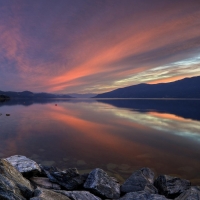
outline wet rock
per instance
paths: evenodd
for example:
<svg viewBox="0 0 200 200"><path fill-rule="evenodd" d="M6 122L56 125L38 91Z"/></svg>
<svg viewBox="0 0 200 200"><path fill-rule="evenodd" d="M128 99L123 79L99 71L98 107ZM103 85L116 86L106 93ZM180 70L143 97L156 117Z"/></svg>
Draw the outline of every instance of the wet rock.
<svg viewBox="0 0 200 200"><path fill-rule="evenodd" d="M47 189L51 189L60 190L61 188L58 184L50 182L48 178L42 177L33 177L31 178L30 179L31 183L36 186L37 186Z"/></svg>
<svg viewBox="0 0 200 200"><path fill-rule="evenodd" d="M157 194L151 194L147 192L143 191L138 191L140 192L133 192L125 194L124 196L119 199L120 200L167 200L167 198L165 196Z"/></svg>
<svg viewBox="0 0 200 200"><path fill-rule="evenodd" d="M24 156L19 155L16 155L9 157L4 160L6 160L20 172L25 176L31 176L37 174L41 172L41 170L38 164L34 161Z"/></svg>
<svg viewBox="0 0 200 200"><path fill-rule="evenodd" d="M57 192L67 196L68 197L72 200L101 200L100 198L94 195L89 192L85 191L70 191L58 190L60 191L55 191Z"/></svg>
<svg viewBox="0 0 200 200"><path fill-rule="evenodd" d="M191 184L190 181L184 179L176 178L178 177L173 177L166 175L160 175L155 181L154 185L155 185L159 192L159 194L163 194L164 195L168 198L173 198L177 197L186 190L190 188Z"/></svg>
<svg viewBox="0 0 200 200"><path fill-rule="evenodd" d="M135 192L145 190L150 192L151 193L157 193L157 189L155 188L153 184L154 178L154 173L148 168L142 168L142 169L135 171L124 183L121 187L121 192L124 193Z"/></svg>
<svg viewBox="0 0 200 200"><path fill-rule="evenodd" d="M95 169L91 172L90 173L83 187L89 190L93 193L99 196L101 196L107 198L119 198L120 196L120 186L114 178L108 176L106 172L101 169L97 168L98 169Z"/></svg>
<svg viewBox="0 0 200 200"><path fill-rule="evenodd" d="M178 196L175 200L200 200L200 187L194 187L196 186L192 187L184 192Z"/></svg>
<svg viewBox="0 0 200 200"><path fill-rule="evenodd" d="M0 199L17 200L21 200L32 197L33 191L33 189L29 181L24 178L21 173L16 170L10 163L3 159L1 159L0 162Z"/></svg>
<svg viewBox="0 0 200 200"><path fill-rule="evenodd" d="M51 182L57 183L65 188L65 189L70 190L74 190L79 188L82 187L87 178L87 175L80 175L77 170L76 168L69 169L63 170L65 171L60 171L60 170L54 167L46 167L42 166L42 170L44 171Z"/></svg>
<svg viewBox="0 0 200 200"><path fill-rule="evenodd" d="M32 200L70 200L67 196L63 195L47 189L40 188L38 187L34 192L34 198L29 199Z"/></svg>

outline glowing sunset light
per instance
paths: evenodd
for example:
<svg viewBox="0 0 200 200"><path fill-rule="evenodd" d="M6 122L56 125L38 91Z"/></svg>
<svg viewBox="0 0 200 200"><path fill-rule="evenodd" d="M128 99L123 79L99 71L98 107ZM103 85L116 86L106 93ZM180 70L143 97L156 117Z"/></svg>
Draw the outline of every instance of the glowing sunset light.
<svg viewBox="0 0 200 200"><path fill-rule="evenodd" d="M143 83L148 83L153 84L163 82L169 82L187 77L200 76L200 70L199 66L200 62L199 54L200 46L200 5L199 1L195 0L188 1L184 0L170 1L164 0L163 1L155 0L150 1L128 0L123 1L119 0L112 1L106 0L88 0L84 1L80 0L72 0L66 1L62 0L26 1L18 1L12 0L0 2L0 74L2 75L0 81L0 90L7 91L18 91L29 90L33 92L75 93L99 93L109 91L121 87Z"/></svg>

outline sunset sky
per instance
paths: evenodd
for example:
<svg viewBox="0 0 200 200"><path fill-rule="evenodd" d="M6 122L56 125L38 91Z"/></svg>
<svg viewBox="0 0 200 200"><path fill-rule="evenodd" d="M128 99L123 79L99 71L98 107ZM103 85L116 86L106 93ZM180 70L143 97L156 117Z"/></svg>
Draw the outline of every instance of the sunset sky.
<svg viewBox="0 0 200 200"><path fill-rule="evenodd" d="M200 0L2 0L0 3L0 90L5 91L21 91L28 90L34 92L67 93L100 93L118 88L141 83L151 83L168 82L187 77L200 76Z"/></svg>

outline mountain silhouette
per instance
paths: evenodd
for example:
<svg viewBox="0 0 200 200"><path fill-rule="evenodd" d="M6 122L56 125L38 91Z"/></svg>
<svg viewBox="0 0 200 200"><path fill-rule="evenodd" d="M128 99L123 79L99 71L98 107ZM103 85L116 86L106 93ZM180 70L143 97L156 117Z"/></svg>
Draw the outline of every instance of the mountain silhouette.
<svg viewBox="0 0 200 200"><path fill-rule="evenodd" d="M186 78L173 82L168 83L150 84L144 84L146 83L126 87L117 89L112 91L100 94L99 94L93 98L200 98L200 76L196 76L198 77Z"/></svg>

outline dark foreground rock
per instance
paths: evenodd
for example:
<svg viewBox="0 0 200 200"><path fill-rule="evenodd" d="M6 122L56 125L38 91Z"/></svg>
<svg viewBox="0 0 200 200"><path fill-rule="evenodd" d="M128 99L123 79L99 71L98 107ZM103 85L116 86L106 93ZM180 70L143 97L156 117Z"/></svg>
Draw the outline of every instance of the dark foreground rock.
<svg viewBox="0 0 200 200"><path fill-rule="evenodd" d="M82 187L87 177L87 175L80 175L77 170L76 168L69 169L63 170L65 171L60 171L60 170L54 167L47 167L41 166L43 171L44 171L51 182L57 183L67 190L74 190L78 189Z"/></svg>
<svg viewBox="0 0 200 200"><path fill-rule="evenodd" d="M151 194L145 191L141 191L137 192L133 192L125 194L122 198L118 199L121 200L167 200L167 198L165 196L157 194Z"/></svg>
<svg viewBox="0 0 200 200"><path fill-rule="evenodd" d="M5 200L18 200L29 199L33 194L33 189L29 181L23 177L21 173L14 168L10 163L3 159L1 159L0 162L0 199Z"/></svg>
<svg viewBox="0 0 200 200"><path fill-rule="evenodd" d="M191 187L191 188L182 193L182 194L175 199L176 200L200 200L200 187Z"/></svg>
<svg viewBox="0 0 200 200"><path fill-rule="evenodd" d="M6 158L6 160L20 172L25 176L31 176L37 174L41 172L41 170L38 164L34 161L30 159L25 156L19 155L16 155Z"/></svg>
<svg viewBox="0 0 200 200"><path fill-rule="evenodd" d="M120 186L114 178L108 176L106 172L101 169L97 168L98 169L95 169L91 172L90 173L84 185L84 188L89 190L98 195L99 196L112 199L116 198L116 199L120 197Z"/></svg>
<svg viewBox="0 0 200 200"><path fill-rule="evenodd" d="M59 185L55 183L50 182L48 178L44 177L31 177L30 180L33 185L37 187L38 186L46 189L50 189L59 190L61 189L60 185Z"/></svg>
<svg viewBox="0 0 200 200"><path fill-rule="evenodd" d="M143 168L139 170L134 172L124 183L121 187L121 192L124 193L134 192L146 190L147 191L154 194L158 193L157 189L155 188L153 184L154 180L154 173L148 168Z"/></svg>
<svg viewBox="0 0 200 200"><path fill-rule="evenodd" d="M65 195L71 199L72 200L101 200L100 198L94 195L89 192L85 191L68 191L58 190L60 191L55 191L61 194Z"/></svg>
<svg viewBox="0 0 200 200"><path fill-rule="evenodd" d="M34 198L29 199L31 200L70 200L67 196L57 193L51 190L40 188L39 187L35 190L34 194Z"/></svg>
<svg viewBox="0 0 200 200"><path fill-rule="evenodd" d="M186 190L190 188L191 184L190 181L184 179L176 178L178 177L173 177L166 175L160 175L155 181L155 185L158 189L159 190L159 194L162 194L169 198L175 198L177 197Z"/></svg>

